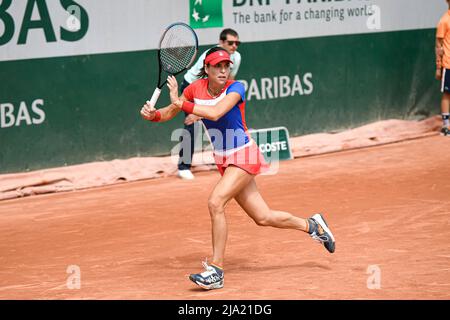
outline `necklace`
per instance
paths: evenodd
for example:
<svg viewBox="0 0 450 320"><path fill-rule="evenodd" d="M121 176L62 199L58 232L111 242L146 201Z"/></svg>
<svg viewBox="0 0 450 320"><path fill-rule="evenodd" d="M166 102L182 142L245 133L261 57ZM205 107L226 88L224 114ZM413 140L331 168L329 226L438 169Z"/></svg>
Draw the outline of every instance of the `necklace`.
<svg viewBox="0 0 450 320"><path fill-rule="evenodd" d="M207 88L209 94L213 97L217 97L220 93L222 90L223 89L221 89L217 91L219 92L215 93L210 89L209 84Z"/></svg>

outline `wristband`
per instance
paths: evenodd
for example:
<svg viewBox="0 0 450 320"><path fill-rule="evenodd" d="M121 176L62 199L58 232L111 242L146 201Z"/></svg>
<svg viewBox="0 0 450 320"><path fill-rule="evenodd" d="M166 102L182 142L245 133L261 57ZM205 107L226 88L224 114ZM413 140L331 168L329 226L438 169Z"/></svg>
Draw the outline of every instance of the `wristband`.
<svg viewBox="0 0 450 320"><path fill-rule="evenodd" d="M193 102L187 101L183 101L182 106L182 110L187 113L192 115L193 111L195 104Z"/></svg>
<svg viewBox="0 0 450 320"><path fill-rule="evenodd" d="M155 115L153 119L149 121L154 122L159 122L161 118L161 114L159 110L158 109L155 113Z"/></svg>

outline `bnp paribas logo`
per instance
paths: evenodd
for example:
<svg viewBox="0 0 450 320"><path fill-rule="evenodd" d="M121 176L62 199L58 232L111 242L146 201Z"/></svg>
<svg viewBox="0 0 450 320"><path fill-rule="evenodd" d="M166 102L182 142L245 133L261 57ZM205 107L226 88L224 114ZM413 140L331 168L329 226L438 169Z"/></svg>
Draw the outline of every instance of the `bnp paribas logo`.
<svg viewBox="0 0 450 320"><path fill-rule="evenodd" d="M204 28L223 27L222 1L223 0L190 0L190 26L195 29Z"/></svg>

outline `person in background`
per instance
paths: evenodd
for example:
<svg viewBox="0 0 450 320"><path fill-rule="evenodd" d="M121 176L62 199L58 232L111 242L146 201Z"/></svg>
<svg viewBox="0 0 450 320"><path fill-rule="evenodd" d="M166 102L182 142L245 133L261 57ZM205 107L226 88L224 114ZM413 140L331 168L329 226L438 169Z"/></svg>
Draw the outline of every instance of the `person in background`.
<svg viewBox="0 0 450 320"><path fill-rule="evenodd" d="M441 90L442 94L441 103L441 111L443 123L441 131L441 135L450 137L449 113L450 105L450 0L446 0L449 9L442 17L439 22L437 27L435 51L436 53L436 79L441 81Z"/></svg>

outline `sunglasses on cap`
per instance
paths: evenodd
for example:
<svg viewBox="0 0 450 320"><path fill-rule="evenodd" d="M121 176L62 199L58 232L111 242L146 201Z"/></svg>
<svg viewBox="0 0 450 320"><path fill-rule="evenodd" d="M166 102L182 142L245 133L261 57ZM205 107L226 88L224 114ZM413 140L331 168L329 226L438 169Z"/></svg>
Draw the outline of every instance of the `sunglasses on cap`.
<svg viewBox="0 0 450 320"><path fill-rule="evenodd" d="M235 44L237 45L235 46L238 46L242 43L239 41L226 40L227 44L231 46Z"/></svg>

